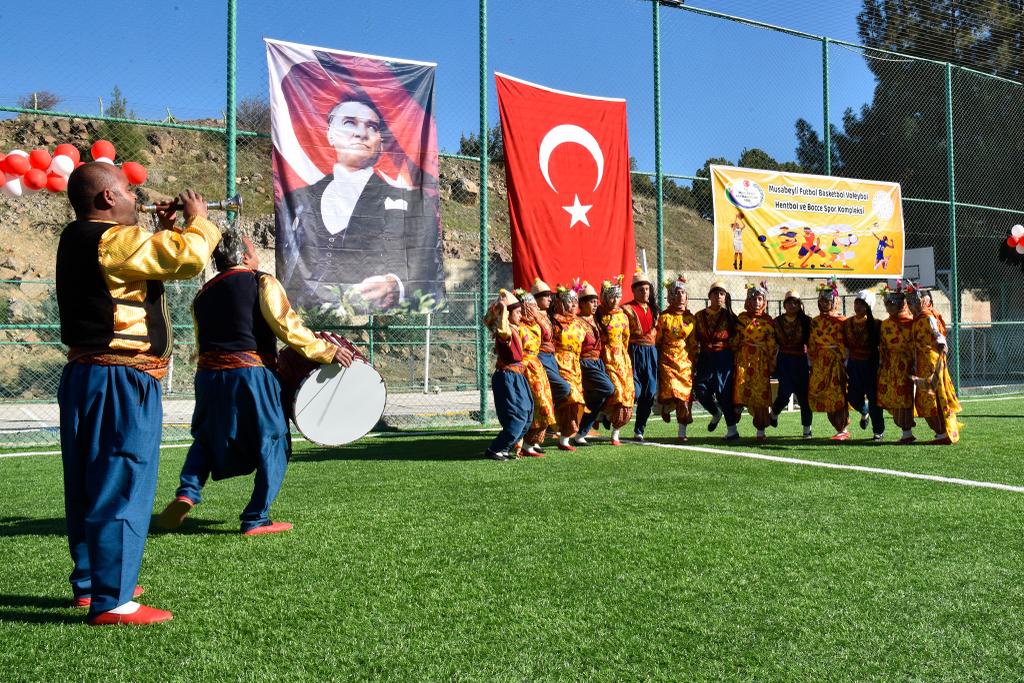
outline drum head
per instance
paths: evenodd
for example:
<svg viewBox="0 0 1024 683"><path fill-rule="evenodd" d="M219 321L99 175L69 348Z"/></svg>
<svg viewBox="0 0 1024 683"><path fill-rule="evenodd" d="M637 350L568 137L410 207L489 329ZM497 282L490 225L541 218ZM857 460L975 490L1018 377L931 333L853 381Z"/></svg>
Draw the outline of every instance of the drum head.
<svg viewBox="0 0 1024 683"><path fill-rule="evenodd" d="M294 410L294 421L301 433L312 442L322 445L342 445L359 439L371 430L381 418L386 404L386 387L380 374L370 364L354 359L349 369L335 363L320 366L303 381L296 394Z"/></svg>

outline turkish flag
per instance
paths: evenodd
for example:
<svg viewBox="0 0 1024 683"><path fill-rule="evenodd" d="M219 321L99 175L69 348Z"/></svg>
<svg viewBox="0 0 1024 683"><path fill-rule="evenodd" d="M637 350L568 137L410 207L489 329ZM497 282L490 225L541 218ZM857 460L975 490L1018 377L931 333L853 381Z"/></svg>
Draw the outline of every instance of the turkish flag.
<svg viewBox="0 0 1024 683"><path fill-rule="evenodd" d="M500 74L495 74L503 138L511 227L515 286L529 288L537 276L553 287L579 277L599 288L602 280L633 273L636 266L625 100L579 95L557 91Z"/></svg>

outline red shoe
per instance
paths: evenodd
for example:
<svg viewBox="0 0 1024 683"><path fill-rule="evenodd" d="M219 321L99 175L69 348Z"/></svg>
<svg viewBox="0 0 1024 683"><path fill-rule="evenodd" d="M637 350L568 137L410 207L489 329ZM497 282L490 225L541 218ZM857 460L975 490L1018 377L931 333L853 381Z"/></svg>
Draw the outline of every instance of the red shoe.
<svg viewBox="0 0 1024 683"><path fill-rule="evenodd" d="M73 607L78 608L89 608L91 605L91 595L80 595L82 596L75 597L73 601ZM132 597L136 598L144 594L144 588L140 585L136 585Z"/></svg>
<svg viewBox="0 0 1024 683"><path fill-rule="evenodd" d="M832 436L830 440L837 441L845 441L850 439L850 435L848 431L844 431Z"/></svg>
<svg viewBox="0 0 1024 683"><path fill-rule="evenodd" d="M170 503L165 508L157 518L156 523L158 527L168 530L177 529L183 522L191 510L196 505L193 501L183 496L178 496Z"/></svg>
<svg viewBox="0 0 1024 683"><path fill-rule="evenodd" d="M569 444L566 445L558 444L558 449L563 451L574 452L577 450L573 445Z"/></svg>
<svg viewBox="0 0 1024 683"><path fill-rule="evenodd" d="M897 443L899 445L908 445L913 444L916 440L915 436L911 435L911 436L899 439Z"/></svg>
<svg viewBox="0 0 1024 683"><path fill-rule="evenodd" d="M612 446L620 446L622 445L620 440L618 439L612 439L610 443L611 443Z"/></svg>
<svg viewBox="0 0 1024 683"><path fill-rule="evenodd" d="M952 445L952 441L948 435L941 438L937 438L929 442L930 445Z"/></svg>
<svg viewBox="0 0 1024 683"><path fill-rule="evenodd" d="M278 533L293 529L293 524L286 522L273 522L271 524L250 529L242 533L243 536L247 536Z"/></svg>
<svg viewBox="0 0 1024 683"><path fill-rule="evenodd" d="M141 605L136 612L128 614L114 614L108 611L89 618L86 622L91 626L114 625L147 625L170 621L173 617L172 612Z"/></svg>
<svg viewBox="0 0 1024 683"><path fill-rule="evenodd" d="M544 457L543 453L539 452L535 449L533 450L529 450L523 451L523 454L528 457L537 458Z"/></svg>

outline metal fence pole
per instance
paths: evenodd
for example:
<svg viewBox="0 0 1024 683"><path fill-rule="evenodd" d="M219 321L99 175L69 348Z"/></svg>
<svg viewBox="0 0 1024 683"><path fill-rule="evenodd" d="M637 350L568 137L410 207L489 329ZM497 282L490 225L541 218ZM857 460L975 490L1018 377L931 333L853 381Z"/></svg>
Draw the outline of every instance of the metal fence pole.
<svg viewBox="0 0 1024 683"><path fill-rule="evenodd" d="M831 152L830 115L829 111L830 105L829 97L830 93L829 77L830 73L829 60L829 38L824 37L821 39L822 45L822 64L823 86L823 142L824 164L823 166L825 175L831 175Z"/></svg>
<svg viewBox="0 0 1024 683"><path fill-rule="evenodd" d="M948 190L949 213L950 260L950 271L949 280L952 332L949 347L947 351L947 358L951 364L950 373L955 389L960 392L960 364L959 359L960 343L960 296L957 269L957 237L956 214L954 130L953 119L952 64L945 63L945 93L946 115Z"/></svg>
<svg viewBox="0 0 1024 683"><path fill-rule="evenodd" d="M227 0L227 75L225 123L226 163L226 197L233 197L236 191L235 177L236 173L236 109L235 105L236 93L236 0ZM234 220L234 212L228 212L228 220Z"/></svg>
<svg viewBox="0 0 1024 683"><path fill-rule="evenodd" d="M488 168L489 164L488 135L488 115L487 30L487 0L479 0L479 94L480 190L480 259L481 295L477 313L476 326L481 325L486 312L486 307L489 299L488 290L489 277L488 266L489 255L488 234ZM479 411L480 423L484 425L487 421L487 412L486 367L483 359L486 353L486 335L479 334L478 356L481 360L478 367Z"/></svg>
<svg viewBox="0 0 1024 683"><path fill-rule="evenodd" d="M661 285L665 278L664 269L664 227L663 184L664 180L662 163L661 120L660 47L660 0L655 0L652 5L653 58L654 80L654 130L656 199L656 232L657 266L658 271L656 288L659 306L664 307L664 289Z"/></svg>

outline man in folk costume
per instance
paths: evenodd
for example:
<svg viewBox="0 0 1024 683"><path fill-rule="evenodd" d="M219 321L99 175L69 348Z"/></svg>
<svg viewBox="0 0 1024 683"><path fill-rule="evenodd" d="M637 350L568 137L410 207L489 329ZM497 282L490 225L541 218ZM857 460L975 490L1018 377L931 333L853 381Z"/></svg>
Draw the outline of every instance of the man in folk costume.
<svg viewBox="0 0 1024 683"><path fill-rule="evenodd" d="M659 312L652 298L652 286L645 273L638 268L633 276L631 287L633 299L622 306L629 322L630 337L628 349L633 372L634 391L636 399L634 434L634 439L642 442L647 421L650 415L657 390L658 360L655 339L656 332L655 327Z"/></svg>
<svg viewBox="0 0 1024 683"><path fill-rule="evenodd" d="M539 315L534 316L536 324L541 328L541 342L538 357L547 375L553 402L556 407L563 402L571 393L570 385L561 377L555 355L555 349L553 335L553 310L552 306L554 295L550 287L540 278L535 278L531 293L535 300Z"/></svg>
<svg viewBox="0 0 1024 683"><path fill-rule="evenodd" d="M600 416L607 400L614 394L614 386L608 375L602 356L602 348L601 331L594 317L599 305L599 295L593 286L584 280L579 296L580 311L578 318L585 328L586 333L581 345L580 360L586 412L580 423L579 431L572 441L575 446L588 445L586 437Z"/></svg>
<svg viewBox="0 0 1024 683"><path fill-rule="evenodd" d="M915 407L917 415L924 418L935 433L935 438L931 443L939 445L948 445L958 442L960 437L957 414L961 409L946 363L946 326L943 319L934 309L931 295L928 290L909 285L906 296L908 306L914 315L912 338L915 355L914 375L916 379Z"/></svg>
<svg viewBox="0 0 1024 683"><path fill-rule="evenodd" d="M531 457L540 457L544 454L543 445L547 429L556 425L555 409L548 377L539 357L543 334L539 319L548 317L538 307L534 296L525 290L520 289L515 292L522 305L521 310L521 318L518 327L523 353L522 362L534 402L534 413L533 422L524 439L524 454Z"/></svg>
<svg viewBox="0 0 1024 683"><path fill-rule="evenodd" d="M775 370L777 346L774 321L766 311L768 300L767 284L763 282L758 285L748 285L745 303L745 309L737 318L737 332L734 344L735 353L734 406L745 406L752 417L758 441L764 441L766 437L765 430L769 424L772 401L770 379Z"/></svg>
<svg viewBox="0 0 1024 683"><path fill-rule="evenodd" d="M554 353L560 375L570 388L570 392L560 401L556 401L556 413L560 432L558 448L565 451L576 451L568 439L578 431L585 404L580 359L581 347L587 335L587 328L577 317L579 302L577 289L558 286L553 306L552 326Z"/></svg>
<svg viewBox="0 0 1024 683"><path fill-rule="evenodd" d="M534 404L525 373L521 340L517 327L521 317L521 304L509 291L501 289L497 300L490 306L483 323L491 332L494 339L497 358L496 369L492 376L492 389L495 407L502 428L486 450L485 456L496 461L505 461L519 457L515 450L516 445L523 439L533 422Z"/></svg>
<svg viewBox="0 0 1024 683"><path fill-rule="evenodd" d="M849 413L846 397L845 347L843 333L844 318L838 313L839 299L838 288L835 278L831 278L818 288L818 304L819 314L812 321L808 347L811 364L809 383L809 403L813 412L825 412L836 433L831 439L837 441L847 440L850 436L848 431Z"/></svg>
<svg viewBox="0 0 1024 683"><path fill-rule="evenodd" d="M258 271L259 261L253 245L238 229L227 229L213 256L219 274L204 285L192 303L198 355L195 389L196 402L192 422L193 443L185 459L175 497L156 520L165 530L179 527L194 506L201 502L201 492L211 474L215 480L256 473L252 495L240 518L242 535L277 533L292 529L292 523L270 521L269 509L281 488L291 453L289 429L281 398L281 386L275 374L278 338L309 360L326 364L336 361L347 368L353 353L316 337L302 322L291 307L282 285L273 276Z"/></svg>
<svg viewBox="0 0 1024 683"><path fill-rule="evenodd" d="M614 394L606 401L605 412L612 428L611 441L613 446L621 445L620 430L631 418L635 401L633 370L629 354L630 322L626 314L619 306L621 300L623 275L619 275L614 281L603 281L601 292L601 304L595 316L601 332L602 358L608 376L614 388Z"/></svg>
<svg viewBox="0 0 1024 683"><path fill-rule="evenodd" d="M658 317L656 325L656 345L658 352L658 382L657 401L665 421L670 422L672 410L676 413L678 425L678 437L682 442L687 440L687 427L692 421L693 365L697 352L695 329L696 320L687 308L686 278L681 275L675 280L667 283L667 307Z"/></svg>
<svg viewBox="0 0 1024 683"><path fill-rule="evenodd" d="M728 307L729 295L722 281L715 281L711 286L708 296L708 306L695 314L697 340L699 347L695 375L695 389L699 402L712 416L708 426L708 431L714 431L724 416L727 426L726 441L739 439L738 426L738 415L733 404L734 382L734 357L732 347L736 332L736 317Z"/></svg>
<svg viewBox="0 0 1024 683"><path fill-rule="evenodd" d="M792 395L799 406L804 438L811 438L813 415L808 402L809 362L807 352L811 323L811 318L805 313L803 303L798 293L790 289L786 294L783 302L784 312L774 319L776 334L779 345L776 373L779 381L778 392L769 417L772 427L778 427L778 417L786 408Z"/></svg>
<svg viewBox="0 0 1024 683"><path fill-rule="evenodd" d="M878 371L880 362L879 349L880 322L873 317L872 310L876 295L867 289L857 292L854 302L854 316L848 317L844 323L844 340L848 353L847 366L847 403L860 414L860 429L866 429L870 418L874 440L882 440L884 431L884 417L882 409L877 403L877 391Z"/></svg>
<svg viewBox="0 0 1024 683"><path fill-rule="evenodd" d="M901 280L897 280L895 289L885 289L883 302L889 317L881 322L879 336L879 351L880 363L877 381L877 404L891 413L894 422L902 431L899 444L912 444L916 439L911 431L915 425L914 414L914 386L913 382L914 354L912 334L913 316L907 306Z"/></svg>

